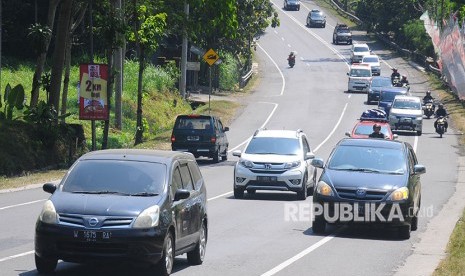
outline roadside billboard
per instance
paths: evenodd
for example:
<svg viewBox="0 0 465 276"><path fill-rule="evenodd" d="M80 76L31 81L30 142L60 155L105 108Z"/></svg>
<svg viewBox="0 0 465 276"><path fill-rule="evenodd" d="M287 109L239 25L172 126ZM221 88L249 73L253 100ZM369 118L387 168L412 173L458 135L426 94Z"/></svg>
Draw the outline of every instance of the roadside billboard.
<svg viewBox="0 0 465 276"><path fill-rule="evenodd" d="M80 64L80 77L79 100L79 119L84 120L108 120L109 116L108 107L107 86L108 74L108 66L105 64Z"/></svg>

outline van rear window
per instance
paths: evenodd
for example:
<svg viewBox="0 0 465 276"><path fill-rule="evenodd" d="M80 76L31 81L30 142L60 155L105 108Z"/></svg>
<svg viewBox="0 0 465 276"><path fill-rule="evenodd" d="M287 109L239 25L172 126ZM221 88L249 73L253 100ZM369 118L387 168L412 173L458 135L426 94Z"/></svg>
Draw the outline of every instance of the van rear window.
<svg viewBox="0 0 465 276"><path fill-rule="evenodd" d="M182 118L178 118L175 125L175 129L194 129L198 130L205 129L211 129L212 127L211 123L211 119L207 117L186 117Z"/></svg>

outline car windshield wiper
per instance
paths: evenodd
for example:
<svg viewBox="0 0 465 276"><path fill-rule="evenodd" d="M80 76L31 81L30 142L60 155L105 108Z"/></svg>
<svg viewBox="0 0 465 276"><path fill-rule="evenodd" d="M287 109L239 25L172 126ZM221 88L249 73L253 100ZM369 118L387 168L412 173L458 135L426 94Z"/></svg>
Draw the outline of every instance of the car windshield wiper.
<svg viewBox="0 0 465 276"><path fill-rule="evenodd" d="M105 190L107 191L75 191L71 192L74 193L91 194L110 194L125 195L129 195L131 194L114 191L111 191Z"/></svg>
<svg viewBox="0 0 465 276"><path fill-rule="evenodd" d="M373 169L365 168L349 168L345 169L342 170L352 171L363 172L382 173L380 172L382 171Z"/></svg>
<svg viewBox="0 0 465 276"><path fill-rule="evenodd" d="M160 194L157 193L142 192L138 193L130 194L132 196L138 196L145 197L156 196Z"/></svg>

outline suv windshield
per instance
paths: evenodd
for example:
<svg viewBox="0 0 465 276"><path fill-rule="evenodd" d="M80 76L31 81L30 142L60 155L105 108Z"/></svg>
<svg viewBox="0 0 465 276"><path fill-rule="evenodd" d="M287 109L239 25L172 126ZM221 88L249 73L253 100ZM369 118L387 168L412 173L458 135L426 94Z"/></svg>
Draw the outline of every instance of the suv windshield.
<svg viewBox="0 0 465 276"><path fill-rule="evenodd" d="M84 160L77 163L68 174L63 184L63 192L84 193L119 194L128 195L134 195L139 194L150 195L162 193L167 169L166 165L158 163L144 162L124 160Z"/></svg>
<svg viewBox="0 0 465 276"><path fill-rule="evenodd" d="M371 77L371 71L367 69L351 69L350 74L351 77Z"/></svg>
<svg viewBox="0 0 465 276"><path fill-rule="evenodd" d="M403 174L406 170L406 164L402 150L396 149L375 147L351 146L338 146L334 152L328 165L328 169L339 170L357 171Z"/></svg>
<svg viewBox="0 0 465 276"><path fill-rule="evenodd" d="M363 47L357 46L359 47L354 47L354 52L369 52L369 49L367 47Z"/></svg>
<svg viewBox="0 0 465 276"><path fill-rule="evenodd" d="M177 121L175 125L175 129L193 129L197 130L210 129L211 127L211 118L207 117L182 117L177 120Z"/></svg>
<svg viewBox="0 0 465 276"><path fill-rule="evenodd" d="M297 155L301 152L299 140L296 138L286 138L264 137L254 137L249 144L244 153L253 154L266 154L289 155Z"/></svg>
<svg viewBox="0 0 465 276"><path fill-rule="evenodd" d="M399 100L395 100L393 103L392 108L401 109L421 109L421 105L420 102L415 101Z"/></svg>
<svg viewBox="0 0 465 276"><path fill-rule="evenodd" d="M392 86L390 79L386 78L379 78L377 79L373 79L371 86L373 87L377 87Z"/></svg>

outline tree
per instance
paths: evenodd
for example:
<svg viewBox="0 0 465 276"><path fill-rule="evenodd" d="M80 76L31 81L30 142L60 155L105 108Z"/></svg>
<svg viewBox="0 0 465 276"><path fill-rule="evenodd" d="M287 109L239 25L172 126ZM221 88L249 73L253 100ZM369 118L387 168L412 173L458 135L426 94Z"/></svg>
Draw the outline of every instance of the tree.
<svg viewBox="0 0 465 276"><path fill-rule="evenodd" d="M137 118L135 140L135 145L142 143L144 128L142 120L142 114L143 110L142 106L143 94L143 75L147 54L155 50L158 46L158 41L163 34L166 24L166 13L157 13L157 3L149 2L143 4L139 4L138 0L133 0L133 18L132 16L133 24L133 31L129 36L129 40L135 42L137 50L139 62L137 104Z"/></svg>

